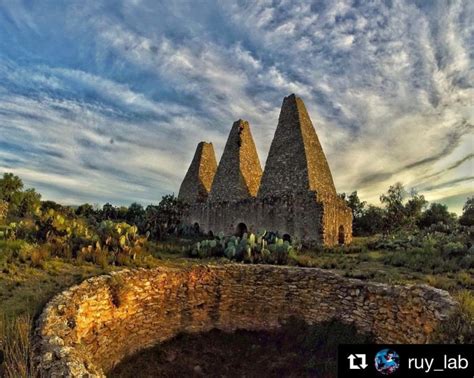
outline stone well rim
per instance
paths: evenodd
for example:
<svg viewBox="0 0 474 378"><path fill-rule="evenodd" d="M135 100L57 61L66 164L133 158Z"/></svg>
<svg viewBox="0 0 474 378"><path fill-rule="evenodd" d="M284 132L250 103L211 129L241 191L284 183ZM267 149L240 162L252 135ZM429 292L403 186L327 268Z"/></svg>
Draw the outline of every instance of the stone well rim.
<svg viewBox="0 0 474 378"><path fill-rule="evenodd" d="M354 316L354 310L371 312L361 299L364 294L379 301L391 295L402 300L414 298L424 306L424 311L431 316L425 319L427 324L439 322L447 317L456 304L447 291L431 287L425 284L391 285L346 277L336 272L314 267L305 267L262 265L230 264L197 264L181 267L165 266L148 269L142 268L128 268L89 278L55 295L44 307L37 321L32 339L34 359L44 376L52 376L58 371L65 376L79 376L83 373L101 377L107 369L92 362L94 356L89 352L83 350L82 340L90 339L95 326L107 324L99 319L96 324L87 317L81 318L81 312L95 292L104 292L105 299L101 300L106 308L105 312L111 311L112 327L114 321L124 321L120 316L114 318L119 311L109 304L111 298L106 298L111 283L116 277L135 280L138 286L136 292L143 291L140 282L160 282L162 276L164 281L177 277L183 278L183 286L199 288L197 294L218 288L226 293L239 294L235 285L254 285L258 295L259 285L268 285L260 289L273 293L276 298L283 298L284 293L293 295L292 301L298 304L303 302L301 310L311 312L307 320L317 319L322 308L338 307L349 309L349 316ZM240 328L234 325L228 315L234 316L235 308L228 313L222 312L215 324L208 320L215 308L213 307L202 322L206 323L203 329L212 324L214 328L226 330L227 325L231 331ZM325 303L321 290L327 290L331 298L336 298L338 285L343 285L343 293L351 293L350 298L361 303L364 310L354 307L350 300L342 299L346 304ZM191 323L182 327L186 330L200 327L200 323L193 324L193 315L197 319L204 314L196 310L196 314L191 314ZM210 289L206 287L202 289L193 276L204 277L204 282L211 282ZM235 305L231 298L229 303L216 304L220 312ZM369 327L363 313L358 320L357 328ZM288 311L287 306L283 303L271 311ZM267 299L263 299L257 305L273 305ZM266 325L266 319L251 325L257 327ZM275 316L268 324L277 327L278 320ZM72 328L70 323L86 323L76 329ZM61 315L61 309L72 309L72 313ZM273 289L269 287L273 277L276 281ZM181 286L177 285L178 298L182 293ZM187 311L190 305L184 301L183 308ZM347 315L339 309L343 317ZM248 297L249 302L255 298ZM71 302L79 301L72 306ZM225 280L235 280L230 283ZM156 312L161 311L158 306Z"/></svg>

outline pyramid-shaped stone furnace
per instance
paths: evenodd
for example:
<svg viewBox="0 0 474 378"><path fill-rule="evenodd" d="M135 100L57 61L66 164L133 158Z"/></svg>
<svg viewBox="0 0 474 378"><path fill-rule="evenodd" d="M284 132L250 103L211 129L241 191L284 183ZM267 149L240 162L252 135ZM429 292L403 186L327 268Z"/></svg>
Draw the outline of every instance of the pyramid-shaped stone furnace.
<svg viewBox="0 0 474 378"><path fill-rule="evenodd" d="M201 141L180 189L179 198L189 203L190 209L186 221L206 232L240 233L244 230L251 232L264 229L296 237L304 241L327 245L344 244L350 243L352 238L352 212L337 194L329 166L315 130L304 104L300 98L292 94L283 100L277 128L270 149L263 174L248 122L239 119L233 125L217 169L213 146Z"/></svg>

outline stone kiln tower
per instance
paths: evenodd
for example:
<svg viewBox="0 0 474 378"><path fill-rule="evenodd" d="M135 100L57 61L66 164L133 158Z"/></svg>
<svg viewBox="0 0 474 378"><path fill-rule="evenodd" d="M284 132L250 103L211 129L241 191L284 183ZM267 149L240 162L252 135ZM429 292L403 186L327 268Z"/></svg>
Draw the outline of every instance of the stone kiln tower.
<svg viewBox="0 0 474 378"><path fill-rule="evenodd" d="M212 144L201 142L198 146L196 153L180 189L179 198L190 204L190 211L185 221L198 225L204 231L235 233L245 230L256 231L261 228L297 237L305 241L328 245L351 243L352 235L352 213L343 200L338 197L327 161L312 123L302 100L293 94L284 99L281 110L278 124L263 174L248 122L242 120L236 121L233 125L220 162L217 168Z"/></svg>
<svg viewBox="0 0 474 378"><path fill-rule="evenodd" d="M256 148L250 130L248 121L238 120L233 125L229 136L213 182L209 200L214 202L219 201L233 201L255 197L259 188L262 171Z"/></svg>
<svg viewBox="0 0 474 378"><path fill-rule="evenodd" d="M204 202L207 200L217 169L217 164L214 149L212 143L200 142L197 147L195 154L187 173L181 185L178 197L188 203L199 203Z"/></svg>
<svg viewBox="0 0 474 378"><path fill-rule="evenodd" d="M284 99L280 114L277 128L270 149L259 192L259 197L272 196L291 193L305 192L309 190L336 195L336 191L327 161L303 101L293 94Z"/></svg>

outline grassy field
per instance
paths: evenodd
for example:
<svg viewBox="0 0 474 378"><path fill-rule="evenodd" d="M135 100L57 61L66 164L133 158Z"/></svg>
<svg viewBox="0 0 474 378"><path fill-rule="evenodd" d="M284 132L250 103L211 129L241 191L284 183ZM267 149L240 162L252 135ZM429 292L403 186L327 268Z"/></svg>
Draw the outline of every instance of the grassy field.
<svg viewBox="0 0 474 378"><path fill-rule="evenodd" d="M0 360L2 364L0 375L15 377L28 375L29 357L29 349L28 338L33 320L39 313L46 302L56 293L91 276L98 275L114 270L137 266L149 268L159 266L186 266L192 264L210 262L220 264L230 262L224 258L210 258L202 259L186 257L182 242L174 241L163 243L149 243L146 248L147 252L140 259L125 267L105 266L70 258L49 257L39 258L34 253L26 254L22 252L22 241L0 241ZM394 284L423 283L449 291L462 302L463 310L472 323L474 316L474 298L473 294L474 282L472 269L458 269L454 272L436 272L432 269L421 269L415 263L413 269L401 260L393 259L396 253L410 254L410 251L397 252L381 250L367 250L366 245L369 240L360 238L355 240L352 247L318 251L305 251L298 253L297 257L291 261L292 265L330 269L348 277Z"/></svg>
<svg viewBox="0 0 474 378"><path fill-rule="evenodd" d="M25 243L22 241L0 241L0 314L7 319L22 315L35 316L53 295L70 286L78 283L90 277L106 273L114 270L137 267L153 268L159 266L183 266L198 262L182 256L181 245L175 242L169 243L149 243L147 255L128 266L114 266L110 265L104 266L71 258L49 257L45 258L39 263L31 256L21 256L21 246Z"/></svg>
<svg viewBox="0 0 474 378"><path fill-rule="evenodd" d="M437 272L432 269L428 269L429 261L426 262L427 269L422 270L408 264L401 264L396 262L393 256L404 255L408 256L413 252L409 251L396 252L383 250L368 250L364 247L367 243L367 238L355 238L352 248L317 251L303 251L296 259L298 266L315 267L333 270L347 277L392 284L403 284L422 283L454 293L463 290L474 290L474 273L472 269L457 269L457 271Z"/></svg>

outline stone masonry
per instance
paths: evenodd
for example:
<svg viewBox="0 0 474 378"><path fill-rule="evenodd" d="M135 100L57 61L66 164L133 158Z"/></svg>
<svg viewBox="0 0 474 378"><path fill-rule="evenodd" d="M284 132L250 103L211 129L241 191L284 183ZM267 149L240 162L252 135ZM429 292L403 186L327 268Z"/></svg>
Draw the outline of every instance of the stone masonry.
<svg viewBox="0 0 474 378"><path fill-rule="evenodd" d="M183 269L163 267L150 270L126 270L92 278L57 295L47 304L38 320L32 342L34 360L42 377L102 377L122 359L138 351L169 339L182 332L204 332L215 328L229 332L239 329L257 330L277 328L293 315L311 324L335 318L343 322L353 324L361 331L372 333L378 343L427 343L439 323L447 319L456 305L447 292L424 285L396 286L350 279L322 269L256 265L229 264L217 266L196 266Z"/></svg>
<svg viewBox="0 0 474 378"><path fill-rule="evenodd" d="M300 98L292 95L284 99L278 124L270 149L258 197L278 196L284 194L307 192L308 190L332 195L337 195L330 169L316 133L303 102Z"/></svg>
<svg viewBox="0 0 474 378"><path fill-rule="evenodd" d="M233 125L215 176L210 193L209 200L213 202L234 201L255 197L259 188L262 171L256 148L250 130L249 122L238 120Z"/></svg>
<svg viewBox="0 0 474 378"><path fill-rule="evenodd" d="M352 212L341 198L337 195L330 169L315 130L302 100L293 94L284 99L277 127L263 174L248 122L241 120L234 122L212 184L206 195L196 191L199 186L193 182L199 176L195 174L195 157L181 186L179 198L189 203L190 209L185 221L191 224L197 224L203 232L215 232L223 231L228 234L241 232L242 229L252 232L262 229L273 231L299 238L304 241L327 245L348 244L352 239ZM213 170L211 159L207 159L209 166L202 169L209 172ZM197 156L202 143L198 147Z"/></svg>
<svg viewBox="0 0 474 378"><path fill-rule="evenodd" d="M189 203L197 203L206 201L212 185L217 168L217 163L214 150L212 143L201 142L198 145L193 159L179 191L179 198Z"/></svg>

